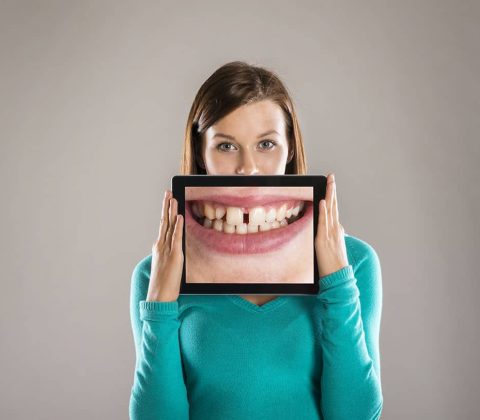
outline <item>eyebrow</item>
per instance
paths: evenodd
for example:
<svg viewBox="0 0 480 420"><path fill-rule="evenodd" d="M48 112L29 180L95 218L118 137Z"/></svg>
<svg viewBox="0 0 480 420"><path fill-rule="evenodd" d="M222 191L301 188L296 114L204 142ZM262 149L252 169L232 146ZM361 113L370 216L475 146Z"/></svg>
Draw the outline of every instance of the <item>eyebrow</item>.
<svg viewBox="0 0 480 420"><path fill-rule="evenodd" d="M213 137L213 138L218 137L226 138L227 139L234 140L236 139L232 136L226 134L220 133L216 133ZM275 133L277 134L281 134L274 130L270 130L268 131L263 133L257 136L257 138L260 138L269 134Z"/></svg>

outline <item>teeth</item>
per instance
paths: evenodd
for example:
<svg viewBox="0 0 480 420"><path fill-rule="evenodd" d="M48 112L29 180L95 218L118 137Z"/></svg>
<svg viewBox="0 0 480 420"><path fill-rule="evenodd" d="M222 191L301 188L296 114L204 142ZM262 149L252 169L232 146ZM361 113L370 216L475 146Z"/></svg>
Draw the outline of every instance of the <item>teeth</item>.
<svg viewBox="0 0 480 420"><path fill-rule="evenodd" d="M223 221L219 219L215 219L213 223L213 228L221 232L223 229Z"/></svg>
<svg viewBox="0 0 480 420"><path fill-rule="evenodd" d="M266 213L266 214L265 218L266 222L271 223L276 220L276 209L274 208L270 208Z"/></svg>
<svg viewBox="0 0 480 420"><path fill-rule="evenodd" d="M266 223L264 223L259 226L259 230L263 232L264 231L269 231L271 229L271 225L272 224L264 222Z"/></svg>
<svg viewBox="0 0 480 420"><path fill-rule="evenodd" d="M278 208L271 207L265 208L261 206L254 207L248 210L241 207L223 206L207 202L193 202L192 209L193 213L204 227L227 233L244 234L262 232L287 226L290 223L298 219L298 215L303 210L305 202L301 201L296 206L292 206L292 204L284 203ZM244 210L248 215L248 223L244 223Z"/></svg>
<svg viewBox="0 0 480 420"><path fill-rule="evenodd" d="M262 207L255 207L250 210L249 215L249 223L255 225L260 225L264 223L265 221L266 214L265 213L265 209Z"/></svg>
<svg viewBox="0 0 480 420"><path fill-rule="evenodd" d="M238 225L236 225L236 233L239 234L247 234L247 225L246 223L242 223Z"/></svg>
<svg viewBox="0 0 480 420"><path fill-rule="evenodd" d="M223 231L226 233L235 233L235 226L234 224L224 223L223 226Z"/></svg>
<svg viewBox="0 0 480 420"><path fill-rule="evenodd" d="M226 212L226 209L223 207L217 207L215 211L215 218L218 219L222 219Z"/></svg>
<svg viewBox="0 0 480 420"><path fill-rule="evenodd" d="M226 220L228 224L234 225L238 225L242 223L243 223L243 212L241 208L235 207L227 207L226 214Z"/></svg>
<svg viewBox="0 0 480 420"><path fill-rule="evenodd" d="M281 221L286 218L285 217L287 206L286 204L283 204L277 212L276 219L279 221Z"/></svg>
<svg viewBox="0 0 480 420"><path fill-rule="evenodd" d="M216 218L215 215L215 211L214 207L207 203L205 203L204 210L205 217L206 217L209 219L213 220Z"/></svg>

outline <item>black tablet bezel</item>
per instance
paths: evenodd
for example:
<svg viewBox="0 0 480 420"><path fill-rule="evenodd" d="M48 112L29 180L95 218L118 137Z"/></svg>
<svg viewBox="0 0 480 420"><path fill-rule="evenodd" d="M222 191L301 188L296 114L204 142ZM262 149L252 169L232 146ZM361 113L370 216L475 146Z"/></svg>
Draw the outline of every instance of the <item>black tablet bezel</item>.
<svg viewBox="0 0 480 420"><path fill-rule="evenodd" d="M194 186L281 186L290 187L295 186L302 187L309 186L313 187L314 237L316 237L319 211L318 206L319 201L325 197L326 192L327 178L322 175L302 175L286 174L284 175L250 175L246 176L230 175L177 175L172 177L171 186L173 197L178 201L178 213L185 217L185 187ZM281 295L286 294L305 295L318 294L319 286L319 275L316 257L314 251L314 278L311 284L301 283L297 284L273 283L186 283L186 258L184 258L182 278L180 294L276 294ZM183 224L182 247L185 257L185 223Z"/></svg>

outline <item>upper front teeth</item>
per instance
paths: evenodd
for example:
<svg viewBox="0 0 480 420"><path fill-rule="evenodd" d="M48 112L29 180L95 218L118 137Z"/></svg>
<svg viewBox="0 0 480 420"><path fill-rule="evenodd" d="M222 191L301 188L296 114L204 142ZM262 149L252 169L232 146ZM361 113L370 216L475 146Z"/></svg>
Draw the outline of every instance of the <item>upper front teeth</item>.
<svg viewBox="0 0 480 420"><path fill-rule="evenodd" d="M227 207L226 210L226 222L231 225L239 225L239 224L243 223L243 213L242 209L234 207ZM207 209L211 206L210 205L206 205L206 209ZM224 210L223 213L225 213ZM223 207L222 210L224 209Z"/></svg>

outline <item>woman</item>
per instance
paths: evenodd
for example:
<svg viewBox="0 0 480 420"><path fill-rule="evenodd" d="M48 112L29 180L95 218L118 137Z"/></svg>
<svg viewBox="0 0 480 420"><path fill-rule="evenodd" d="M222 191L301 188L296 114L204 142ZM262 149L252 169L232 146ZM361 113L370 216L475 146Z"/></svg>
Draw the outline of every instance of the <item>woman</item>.
<svg viewBox="0 0 480 420"><path fill-rule="evenodd" d="M378 256L369 244L344 232L339 220L334 175L329 174L325 199L320 204L315 250L320 276L320 292L315 296L213 295L179 295L183 263L182 240L183 217L177 214L177 203L168 189L165 193L159 235L152 248L152 254L141 260L133 270L130 309L136 352L136 365L129 410L131 419L328 419L378 419L383 407L380 374L379 337L382 301L381 272ZM292 100L278 76L269 70L242 62L230 62L216 70L201 87L191 108L186 129L182 166L182 174L239 175L306 174L306 166L302 138Z"/></svg>

